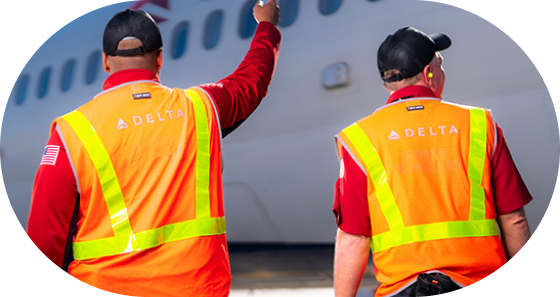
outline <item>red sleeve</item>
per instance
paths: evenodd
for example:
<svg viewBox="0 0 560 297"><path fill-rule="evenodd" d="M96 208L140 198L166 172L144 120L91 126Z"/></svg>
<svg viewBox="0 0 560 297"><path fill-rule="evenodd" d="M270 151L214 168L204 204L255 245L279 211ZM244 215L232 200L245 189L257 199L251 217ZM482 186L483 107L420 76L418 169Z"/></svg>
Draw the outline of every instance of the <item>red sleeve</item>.
<svg viewBox="0 0 560 297"><path fill-rule="evenodd" d="M335 215L337 224L340 229L347 233L371 237L372 235L367 197L367 178L365 174L346 150L343 147L340 151L340 174L335 186L334 201L333 211Z"/></svg>
<svg viewBox="0 0 560 297"><path fill-rule="evenodd" d="M218 113L223 136L224 137L243 122L258 106L267 93L267 90L273 75L278 55L281 38L281 34L275 26L268 22L264 21L259 23L248 53L237 69L230 75L216 83L199 86L204 89L210 96L214 100Z"/></svg>
<svg viewBox="0 0 560 297"><path fill-rule="evenodd" d="M518 209L530 202L532 198L518 171L508 147L500 127L497 127L498 135L496 149L491 163L492 169L492 182L496 206L497 215L505 214Z"/></svg>
<svg viewBox="0 0 560 297"><path fill-rule="evenodd" d="M65 150L58 133L54 132L46 145L55 146L59 149L54 165L48 164L41 164L36 175L32 195L32 200L30 212L28 220L27 231L28 235L38 248L52 261L60 267L64 265L65 250L68 242L72 219L75 209L78 195L75 177Z"/></svg>

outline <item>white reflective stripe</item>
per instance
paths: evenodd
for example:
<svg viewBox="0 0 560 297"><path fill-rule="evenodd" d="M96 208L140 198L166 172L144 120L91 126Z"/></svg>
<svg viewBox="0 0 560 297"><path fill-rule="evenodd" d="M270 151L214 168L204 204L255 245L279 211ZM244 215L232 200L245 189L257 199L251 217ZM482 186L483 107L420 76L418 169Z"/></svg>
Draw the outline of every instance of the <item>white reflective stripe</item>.
<svg viewBox="0 0 560 297"><path fill-rule="evenodd" d="M367 172L360 161L356 158L352 152L340 137L336 136L335 135L335 140L338 140L342 146L354 161L358 165L362 171L366 176L367 178ZM336 150L338 155L338 147ZM339 160L341 157L342 156L338 156Z"/></svg>
<svg viewBox="0 0 560 297"><path fill-rule="evenodd" d="M195 86L197 87L192 87L198 89L205 93L209 99L213 107L215 116L216 122L218 126L218 130L220 135L220 149L222 146L222 132L219 114L216 104L213 97L205 90L201 87L199 86Z"/></svg>
<svg viewBox="0 0 560 297"><path fill-rule="evenodd" d="M496 122L494 117L492 113L492 110L489 109L488 111L489 111L491 116L494 128L494 142L493 146L492 155L490 159L491 160L493 160L494 155L495 155L497 144L498 139L498 135L497 122Z"/></svg>

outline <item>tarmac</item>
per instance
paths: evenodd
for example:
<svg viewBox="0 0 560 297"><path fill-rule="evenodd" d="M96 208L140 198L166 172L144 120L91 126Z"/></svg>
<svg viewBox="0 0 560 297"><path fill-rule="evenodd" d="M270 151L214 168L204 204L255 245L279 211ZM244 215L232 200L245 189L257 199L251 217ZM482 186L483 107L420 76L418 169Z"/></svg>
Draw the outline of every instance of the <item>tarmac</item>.
<svg viewBox="0 0 560 297"><path fill-rule="evenodd" d="M333 271L334 245L238 245L234 244L229 246L230 262L232 273L232 283L230 296L236 297L247 296L288 296L292 297L303 296L334 296L333 281ZM358 297L372 296L375 289L379 283L373 273L373 266L371 256L358 293Z"/></svg>

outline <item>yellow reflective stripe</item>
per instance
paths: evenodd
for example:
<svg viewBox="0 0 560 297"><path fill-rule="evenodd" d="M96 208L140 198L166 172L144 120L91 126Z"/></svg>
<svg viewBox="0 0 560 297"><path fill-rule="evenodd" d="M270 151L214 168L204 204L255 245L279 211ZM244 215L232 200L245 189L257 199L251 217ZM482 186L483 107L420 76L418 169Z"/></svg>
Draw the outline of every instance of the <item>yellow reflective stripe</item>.
<svg viewBox="0 0 560 297"><path fill-rule="evenodd" d="M195 119L197 142L196 167L196 218L210 218L210 195L209 191L210 183L210 137L208 119L206 107L204 101L197 92L191 89L186 89L186 94L190 99L193 104Z"/></svg>
<svg viewBox="0 0 560 297"><path fill-rule="evenodd" d="M225 219L223 216L218 218L213 218L197 219L168 225L158 228L136 233L132 235L124 235L81 242L74 242L73 248L74 252L74 258L77 260L83 260L116 255L153 248L166 243L202 236L209 236L225 234L226 230Z"/></svg>
<svg viewBox="0 0 560 297"><path fill-rule="evenodd" d="M495 220L462 221L454 221L412 226L386 232L372 237L371 246L373 253L377 252L405 244L426 241L451 238L477 237L492 236L499 235L498 228Z"/></svg>
<svg viewBox="0 0 560 297"><path fill-rule="evenodd" d="M392 192L387 181L387 174L379 155L364 131L355 123L354 124L343 130L343 132L351 142L366 166L366 170L373 183L376 196L386 220L391 230L400 228L404 228L404 221L396 203Z"/></svg>
<svg viewBox="0 0 560 297"><path fill-rule="evenodd" d="M112 227L115 235L122 235L127 236L132 234L132 229L129 221L127 209L124 200L120 185L117 178L116 173L107 151L91 124L81 112L75 110L61 117L71 126L71 127L77 135L87 152L96 170L111 220Z"/></svg>
<svg viewBox="0 0 560 297"><path fill-rule="evenodd" d="M487 132L486 116L485 111L481 108L472 108L470 111L470 144L468 166L468 175L470 182L470 194L471 198L469 220L484 220L486 212L484 188L482 186L482 178L486 156Z"/></svg>

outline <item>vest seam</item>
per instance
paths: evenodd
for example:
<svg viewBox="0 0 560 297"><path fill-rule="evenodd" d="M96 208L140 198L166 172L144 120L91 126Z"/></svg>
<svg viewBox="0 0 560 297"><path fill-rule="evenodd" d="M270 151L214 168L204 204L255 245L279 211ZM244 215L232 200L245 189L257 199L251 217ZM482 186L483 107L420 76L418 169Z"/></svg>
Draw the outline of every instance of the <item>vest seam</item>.
<svg viewBox="0 0 560 297"><path fill-rule="evenodd" d="M62 133L58 125L56 125L56 130L66 151L67 156L69 160L70 165L73 172L76 183L77 189L78 194L81 196L81 188L76 168L75 168L73 160L71 156L70 151Z"/></svg>

